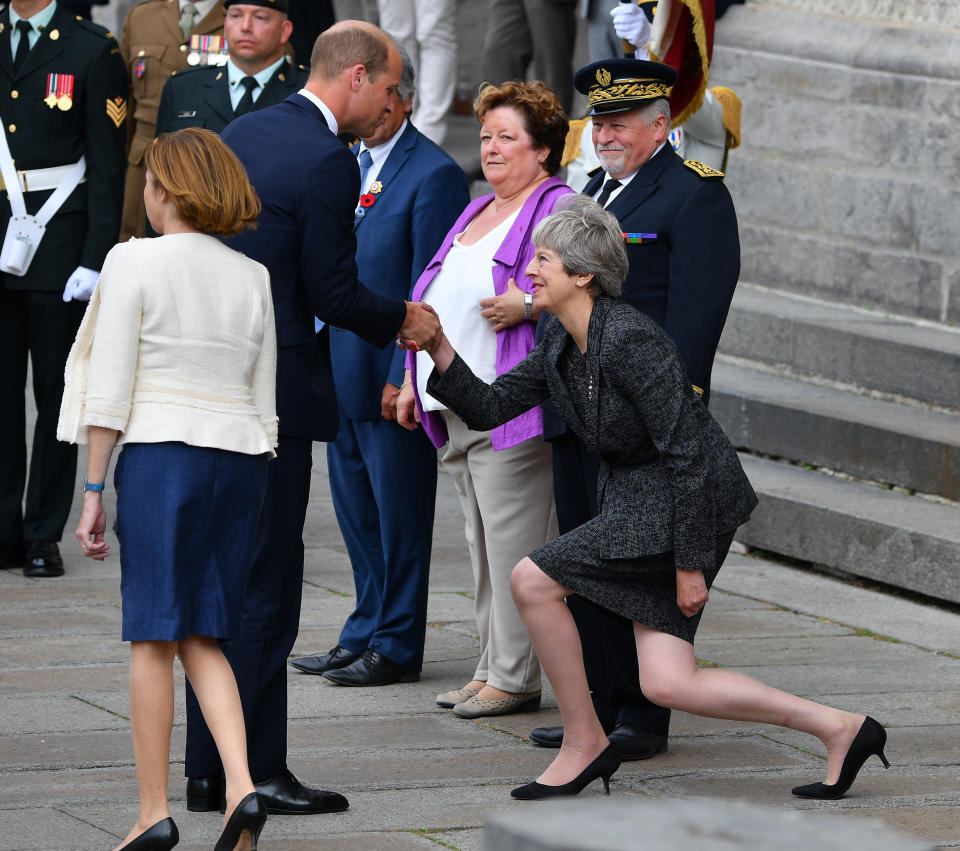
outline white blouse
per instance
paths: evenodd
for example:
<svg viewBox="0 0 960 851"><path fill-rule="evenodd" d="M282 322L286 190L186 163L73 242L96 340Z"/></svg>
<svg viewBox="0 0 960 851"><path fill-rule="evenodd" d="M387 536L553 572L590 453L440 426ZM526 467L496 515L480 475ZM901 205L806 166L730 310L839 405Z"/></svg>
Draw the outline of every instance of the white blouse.
<svg viewBox="0 0 960 851"><path fill-rule="evenodd" d="M87 443L87 426L99 426L120 431L119 443L177 441L196 446L221 448L247 454L276 453L278 423L276 412L276 336L268 269L205 234L188 233L128 241L110 250L67 362L58 438L73 443Z"/></svg>

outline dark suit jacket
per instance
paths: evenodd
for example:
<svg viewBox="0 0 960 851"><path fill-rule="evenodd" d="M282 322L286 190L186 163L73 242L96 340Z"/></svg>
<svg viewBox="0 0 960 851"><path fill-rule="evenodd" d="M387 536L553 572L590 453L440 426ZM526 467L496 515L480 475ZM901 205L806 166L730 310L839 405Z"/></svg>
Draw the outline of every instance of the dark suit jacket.
<svg viewBox="0 0 960 851"><path fill-rule="evenodd" d="M380 170L377 180L382 186L373 205L364 209L364 214L356 222L357 262L360 276L374 292L408 300L413 286L442 243L445 236L469 200L467 180L461 168L440 148L408 123ZM405 353L395 348L377 349L346 330L330 328L330 345L334 379L340 404L351 418L360 421L375 421L381 418L380 395L387 379L398 386L402 383Z"/></svg>
<svg viewBox="0 0 960 851"><path fill-rule="evenodd" d="M584 419L578 415L558 366L570 338L557 318L546 321L542 341L523 362L488 386L475 377L459 356L441 378L434 369L427 390L459 415L473 430L487 430L550 398L569 427L600 460L598 494L603 531L601 555L606 558L626 558L673 551L678 569L714 569L716 537L745 523L757 501L733 447L692 388L673 342L653 321L621 302L599 297L591 313L586 354L587 368L596 390L586 402Z"/></svg>
<svg viewBox="0 0 960 851"><path fill-rule="evenodd" d="M201 127L220 133L235 117L229 94L229 86L226 68L217 66L202 66L173 73L164 86L157 115L157 135L189 127ZM309 72L286 61L273 74L254 103L253 111L277 104L303 88Z"/></svg>
<svg viewBox="0 0 960 851"><path fill-rule="evenodd" d="M86 180L77 187L50 222L27 274L21 277L0 273L3 288L22 290L61 291L77 265L99 270L108 251L118 240L125 165L124 149L127 88L126 74L117 43L102 27L70 15L58 7L21 69L14 74L10 46L9 10L0 14L0 108L11 154L19 171L74 164L82 155L86 157ZM67 111L44 102L49 74L73 75L73 99ZM53 191L25 192L27 211L34 215ZM5 234L11 212L5 191L0 202L0 235Z"/></svg>
<svg viewBox="0 0 960 851"><path fill-rule="evenodd" d="M223 132L222 139L238 154L263 204L257 228L227 241L231 246L265 265L270 272L276 317L278 350L277 401L280 435L326 441L335 439L338 425L337 401L330 368L325 334L315 335L314 315L329 324L348 329L381 348L392 343L406 316L405 302L371 292L357 278L354 214L360 189L359 170L352 152L329 130L319 109L304 96L295 93L278 105L248 113L232 122Z"/></svg>
<svg viewBox="0 0 960 851"><path fill-rule="evenodd" d="M708 403L712 364L739 275L740 253L736 214L728 190L719 178L703 178L684 164L667 143L641 169L606 209L618 218L623 232L655 234L655 239L626 244L630 267L621 298L655 320L675 343L692 382L704 391L703 402ZM583 189L584 194L593 195L607 176L601 171Z"/></svg>

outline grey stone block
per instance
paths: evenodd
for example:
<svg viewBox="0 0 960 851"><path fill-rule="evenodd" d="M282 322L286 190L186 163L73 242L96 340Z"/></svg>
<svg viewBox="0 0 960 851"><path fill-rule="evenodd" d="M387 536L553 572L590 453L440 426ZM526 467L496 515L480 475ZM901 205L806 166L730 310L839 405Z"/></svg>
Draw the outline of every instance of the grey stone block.
<svg viewBox="0 0 960 851"><path fill-rule="evenodd" d="M685 846L710 851L777 848L786 851L806 851L811 848L841 851L868 847L874 851L928 851L934 847L926 842L912 840L875 821L846 819L836 815L789 812L767 809L745 802L728 802L706 799L679 801L651 801L555 802L494 816L485 824L484 847L487 851L616 851L637 846L637 838L642 835L644 851L674 851Z"/></svg>
<svg viewBox="0 0 960 851"><path fill-rule="evenodd" d="M799 374L820 376L833 380L906 396L937 405L960 408L960 383L946 378L960 373L960 332L917 324L904 317L889 317L879 313L856 310L840 305L820 303L782 293L741 284L737 290L720 344L720 352L743 358L785 366Z"/></svg>
<svg viewBox="0 0 960 851"><path fill-rule="evenodd" d="M753 452L829 468L880 482L899 485L956 500L960 499L960 416L875 399L720 362L713 373L711 410L736 446Z"/></svg>
<svg viewBox="0 0 960 851"><path fill-rule="evenodd" d="M746 544L954 602L960 602L960 575L955 568L960 562L960 527L955 506L945 505L748 456L741 456L742 463L761 500L749 523L740 528L737 538Z"/></svg>

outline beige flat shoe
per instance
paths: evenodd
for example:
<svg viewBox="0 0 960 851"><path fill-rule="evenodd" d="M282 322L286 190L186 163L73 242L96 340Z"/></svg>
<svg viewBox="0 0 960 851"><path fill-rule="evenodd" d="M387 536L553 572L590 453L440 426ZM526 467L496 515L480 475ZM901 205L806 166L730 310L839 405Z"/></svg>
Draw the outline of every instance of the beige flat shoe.
<svg viewBox="0 0 960 851"><path fill-rule="evenodd" d="M467 701L453 705L453 711L458 717L471 718L536 711L540 708L541 698L541 692L513 694L501 699L491 700L472 696Z"/></svg>
<svg viewBox="0 0 960 851"><path fill-rule="evenodd" d="M452 708L456 705L465 702L479 693L480 688L471 688L466 687L454 690L437 695L436 700L437 705L444 708Z"/></svg>

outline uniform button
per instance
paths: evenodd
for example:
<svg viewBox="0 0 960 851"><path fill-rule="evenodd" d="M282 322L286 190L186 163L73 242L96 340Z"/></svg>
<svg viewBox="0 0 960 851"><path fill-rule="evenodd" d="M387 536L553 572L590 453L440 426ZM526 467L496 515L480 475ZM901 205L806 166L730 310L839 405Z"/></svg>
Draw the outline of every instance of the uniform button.
<svg viewBox="0 0 960 851"><path fill-rule="evenodd" d="M19 91L15 89L11 91L11 97L16 100L19 96Z"/></svg>
<svg viewBox="0 0 960 851"><path fill-rule="evenodd" d="M180 48L180 52L186 52L188 48L186 44L181 44L179 50Z"/></svg>
<svg viewBox="0 0 960 851"><path fill-rule="evenodd" d="M15 124L10 124L8 128L9 132L13 133L16 132L16 128L17 129Z"/></svg>

